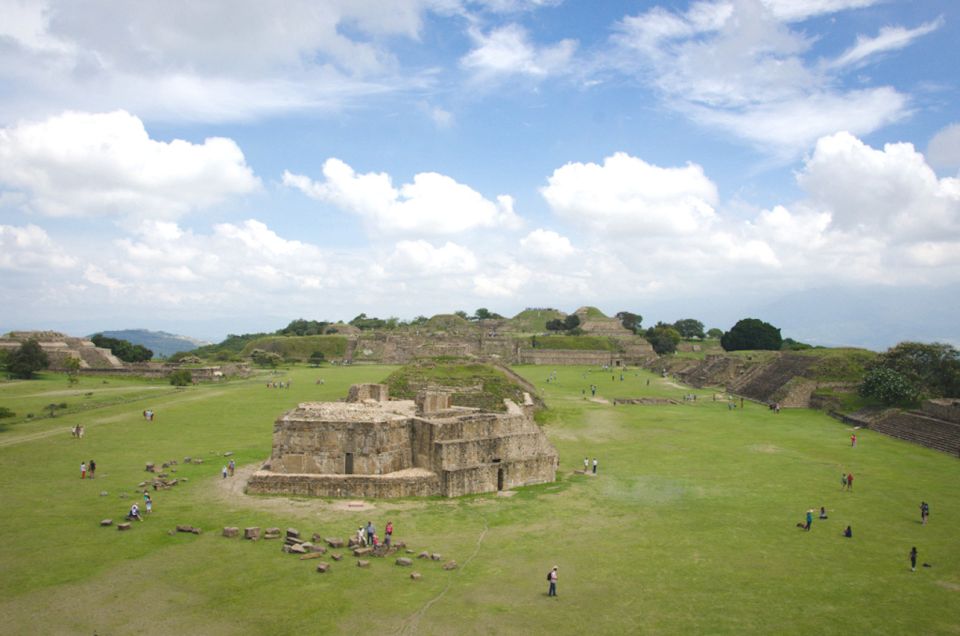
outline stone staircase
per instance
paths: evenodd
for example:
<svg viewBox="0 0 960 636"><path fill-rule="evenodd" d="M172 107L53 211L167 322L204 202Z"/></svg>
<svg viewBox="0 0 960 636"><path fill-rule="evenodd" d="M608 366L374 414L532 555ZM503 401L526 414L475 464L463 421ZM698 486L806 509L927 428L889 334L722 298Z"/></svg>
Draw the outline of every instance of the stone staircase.
<svg viewBox="0 0 960 636"><path fill-rule="evenodd" d="M956 456L960 456L960 424L937 418L920 411L893 411L883 417L874 420L869 424L870 429L901 439L915 443Z"/></svg>

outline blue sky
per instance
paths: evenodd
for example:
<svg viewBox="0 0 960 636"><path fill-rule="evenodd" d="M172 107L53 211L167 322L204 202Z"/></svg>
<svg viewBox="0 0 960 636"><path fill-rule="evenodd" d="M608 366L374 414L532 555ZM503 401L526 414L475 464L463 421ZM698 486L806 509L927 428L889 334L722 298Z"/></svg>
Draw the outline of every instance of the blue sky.
<svg viewBox="0 0 960 636"><path fill-rule="evenodd" d="M707 0L699 2L589 2L541 0L348 0L263 2L89 2L0 0L0 329L53 328L79 335L102 329L148 327L217 340L229 333L275 329L298 317L347 320L359 314L406 317L482 307L508 315L530 306L635 311L649 324L692 316L721 329L748 315L769 320L798 340L882 348L907 338L960 342L953 318L960 309L960 25L958 5L950 0Z"/></svg>

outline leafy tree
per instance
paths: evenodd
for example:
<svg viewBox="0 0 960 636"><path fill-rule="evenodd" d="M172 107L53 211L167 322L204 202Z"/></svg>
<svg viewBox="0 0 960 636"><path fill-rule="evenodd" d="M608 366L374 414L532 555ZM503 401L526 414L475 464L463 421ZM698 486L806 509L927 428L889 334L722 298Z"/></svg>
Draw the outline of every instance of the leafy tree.
<svg viewBox="0 0 960 636"><path fill-rule="evenodd" d="M716 328L710 328L706 333L706 337L713 339L718 339L722 337L723 333L722 329Z"/></svg>
<svg viewBox="0 0 960 636"><path fill-rule="evenodd" d="M277 331L277 335L299 336L320 335L324 333L327 326L331 324L329 321L306 320L301 318L290 322L286 327Z"/></svg>
<svg viewBox="0 0 960 636"><path fill-rule="evenodd" d="M367 330L382 329L385 325L385 321L381 319L373 317L368 317L365 313L361 313L348 323L362 330Z"/></svg>
<svg viewBox="0 0 960 636"><path fill-rule="evenodd" d="M6 407L0 407L0 419L7 418L11 418L16 416L16 413L12 411Z"/></svg>
<svg viewBox="0 0 960 636"><path fill-rule="evenodd" d="M920 394L932 397L950 397L960 395L960 353L952 345L941 343L902 342L878 357L873 367L882 367L894 370L904 377L916 390Z"/></svg>
<svg viewBox="0 0 960 636"><path fill-rule="evenodd" d="M763 321L753 318L747 318L739 321L727 332L721 338L721 345L725 351L748 350L780 350L782 343L782 337L779 329Z"/></svg>
<svg viewBox="0 0 960 636"><path fill-rule="evenodd" d="M781 349L785 351L796 351L813 349L813 346L809 344L797 341L791 338L786 338L782 341Z"/></svg>
<svg viewBox="0 0 960 636"><path fill-rule="evenodd" d="M250 357L254 363L260 366L269 367L273 368L279 365L282 361L282 356L278 353L266 351L262 349L255 349L250 353Z"/></svg>
<svg viewBox="0 0 960 636"><path fill-rule="evenodd" d="M152 359L153 353L151 350L141 345L136 345L126 340L122 339L106 337L101 334L96 334L89 339L98 347L109 349L116 357L125 362L131 363L148 361Z"/></svg>
<svg viewBox="0 0 960 636"><path fill-rule="evenodd" d="M619 319L623 327L634 333L636 333L641 329L642 317L641 315L626 311L621 311L616 313L615 317Z"/></svg>
<svg viewBox="0 0 960 636"><path fill-rule="evenodd" d="M413 319L410 323L410 325L421 325L427 323L430 319L425 316L419 315Z"/></svg>
<svg viewBox="0 0 960 636"><path fill-rule="evenodd" d="M703 339L705 337L704 326L702 322L691 318L678 320L672 325L680 334L684 338L690 339L695 338Z"/></svg>
<svg viewBox="0 0 960 636"><path fill-rule="evenodd" d="M659 355L673 354L682 338L679 332L671 325L659 321L655 326L647 329L644 336L650 343L654 350Z"/></svg>
<svg viewBox="0 0 960 636"><path fill-rule="evenodd" d="M81 367L81 364L79 359L69 355L64 361L63 365L68 378L68 383L71 385L75 384L79 382L79 375Z"/></svg>
<svg viewBox="0 0 960 636"><path fill-rule="evenodd" d="M465 311L461 310L454 311L454 315L458 316L466 320L469 320L469 317Z"/></svg>
<svg viewBox="0 0 960 636"><path fill-rule="evenodd" d="M471 320L481 321L479 320L499 319L503 319L503 316L493 312L491 312L486 308L478 308Z"/></svg>
<svg viewBox="0 0 960 636"><path fill-rule="evenodd" d="M554 319L547 321L545 325L547 330L554 331L571 331L579 328L580 322L580 318L575 314L571 314L562 319Z"/></svg>
<svg viewBox="0 0 960 636"><path fill-rule="evenodd" d="M321 351L314 351L310 356L308 361L311 365L315 367L319 367L325 360L325 354Z"/></svg>
<svg viewBox="0 0 960 636"><path fill-rule="evenodd" d="M887 405L899 404L904 405L915 403L920 397L917 388L902 374L891 368L879 366L872 369L867 372L862 383L859 388L860 395L877 399Z"/></svg>
<svg viewBox="0 0 960 636"><path fill-rule="evenodd" d="M6 356L6 368L12 377L23 379L31 379L36 372L49 367L49 358L36 340L31 339L22 343L20 347Z"/></svg>
<svg viewBox="0 0 960 636"><path fill-rule="evenodd" d="M187 369L177 369L169 374L169 380L171 385L181 387L190 385L192 382L192 373Z"/></svg>

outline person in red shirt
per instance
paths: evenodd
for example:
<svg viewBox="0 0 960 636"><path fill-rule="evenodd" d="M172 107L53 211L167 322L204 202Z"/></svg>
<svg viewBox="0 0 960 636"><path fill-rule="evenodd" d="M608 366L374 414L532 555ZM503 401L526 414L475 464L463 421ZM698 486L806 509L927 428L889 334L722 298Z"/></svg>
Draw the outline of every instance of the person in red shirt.
<svg viewBox="0 0 960 636"><path fill-rule="evenodd" d="M857 438L855 433L854 433L852 434L851 435L851 445L852 447L856 447Z"/></svg>
<svg viewBox="0 0 960 636"><path fill-rule="evenodd" d="M848 490L852 490L853 476L850 472L847 476L847 486Z"/></svg>

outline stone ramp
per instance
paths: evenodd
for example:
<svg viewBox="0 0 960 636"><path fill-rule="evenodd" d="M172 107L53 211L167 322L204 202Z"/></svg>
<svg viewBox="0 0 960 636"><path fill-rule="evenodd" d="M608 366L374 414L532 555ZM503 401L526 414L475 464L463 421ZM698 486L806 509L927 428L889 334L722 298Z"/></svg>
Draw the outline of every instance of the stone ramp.
<svg viewBox="0 0 960 636"><path fill-rule="evenodd" d="M814 357L784 354L767 364L759 365L736 381L728 385L729 389L740 395L762 402L785 402L788 397L790 407L805 407L809 405L809 398L816 386L815 382L804 383L800 381L818 361Z"/></svg>

